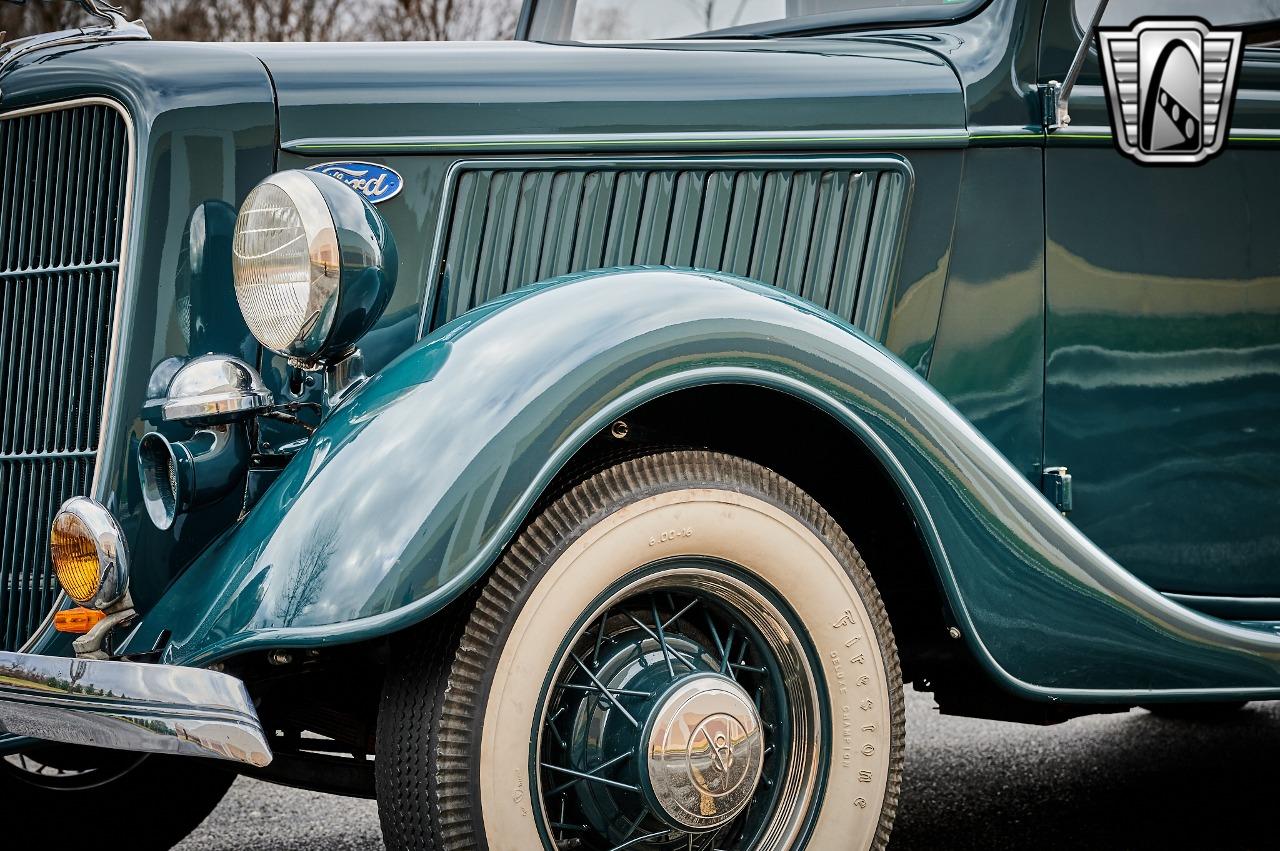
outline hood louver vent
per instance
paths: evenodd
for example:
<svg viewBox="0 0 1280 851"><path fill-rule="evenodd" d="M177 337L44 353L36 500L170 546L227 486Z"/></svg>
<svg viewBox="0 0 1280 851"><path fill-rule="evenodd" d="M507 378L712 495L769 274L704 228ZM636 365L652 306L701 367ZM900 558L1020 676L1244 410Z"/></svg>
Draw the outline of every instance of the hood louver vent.
<svg viewBox="0 0 1280 851"><path fill-rule="evenodd" d="M465 163L454 170L436 269L441 269L430 328L440 326L476 306L526 284L579 271L620 266L659 265L705 269L740 275L778 286L811 301L879 336L896 261L911 179L909 169L899 160L854 158L843 160L624 161L607 167L593 161Z"/></svg>

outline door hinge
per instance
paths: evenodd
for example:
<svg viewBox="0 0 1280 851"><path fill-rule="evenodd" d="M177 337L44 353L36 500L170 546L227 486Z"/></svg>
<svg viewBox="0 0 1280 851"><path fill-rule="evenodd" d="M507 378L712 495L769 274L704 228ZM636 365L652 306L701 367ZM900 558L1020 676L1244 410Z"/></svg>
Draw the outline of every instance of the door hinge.
<svg viewBox="0 0 1280 851"><path fill-rule="evenodd" d="M1073 507L1072 484L1072 477L1067 468L1060 466L1043 468L1041 484L1042 491L1045 495L1057 508L1064 515L1071 511Z"/></svg>
<svg viewBox="0 0 1280 851"><path fill-rule="evenodd" d="M1067 109L1064 90L1062 84L1057 81L1051 81L1039 86L1041 101L1043 126L1049 131L1060 130L1070 123L1070 117Z"/></svg>
<svg viewBox="0 0 1280 851"><path fill-rule="evenodd" d="M1045 128L1050 132L1063 129L1071 123L1069 107L1069 99L1086 61L1090 47L1107 6L1108 0L1099 0L1090 23L1078 45L1072 61L1061 82L1055 80L1039 86L1042 102L1042 115Z"/></svg>

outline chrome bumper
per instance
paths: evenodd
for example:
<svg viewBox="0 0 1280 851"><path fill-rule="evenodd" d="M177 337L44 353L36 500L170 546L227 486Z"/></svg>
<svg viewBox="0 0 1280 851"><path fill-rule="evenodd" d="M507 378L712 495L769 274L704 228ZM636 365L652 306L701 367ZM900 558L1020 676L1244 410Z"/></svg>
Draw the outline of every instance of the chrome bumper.
<svg viewBox="0 0 1280 851"><path fill-rule="evenodd" d="M45 740L126 750L219 758L261 767L273 759L255 710L242 683L234 677L196 668L127 662L89 660L5 652L0 652L0 730Z"/></svg>

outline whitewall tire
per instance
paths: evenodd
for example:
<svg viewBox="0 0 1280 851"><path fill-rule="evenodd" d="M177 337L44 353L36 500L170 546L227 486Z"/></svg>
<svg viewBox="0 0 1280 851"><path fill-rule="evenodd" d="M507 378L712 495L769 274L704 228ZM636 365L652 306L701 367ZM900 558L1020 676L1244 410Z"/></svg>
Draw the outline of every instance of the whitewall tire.
<svg viewBox="0 0 1280 851"><path fill-rule="evenodd" d="M401 645L384 696L378 739L379 802L390 849L525 851L541 848L624 849L871 849L886 845L901 781L904 726L900 668L887 615L871 577L852 543L831 516L795 485L757 464L713 452L679 451L631 459L592 476L553 502L520 533L472 607L450 628L434 626L435 642L412 637Z"/></svg>

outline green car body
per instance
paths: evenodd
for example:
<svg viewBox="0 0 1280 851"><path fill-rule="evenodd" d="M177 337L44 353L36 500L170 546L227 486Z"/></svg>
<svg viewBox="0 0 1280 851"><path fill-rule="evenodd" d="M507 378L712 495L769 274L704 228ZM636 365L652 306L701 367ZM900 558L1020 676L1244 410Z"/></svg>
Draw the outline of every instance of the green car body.
<svg viewBox="0 0 1280 851"><path fill-rule="evenodd" d="M1068 2L996 0L958 7L956 16L800 36L599 44L193 45L102 39L25 53L0 74L0 112L105 97L127 113L133 136L130 207L94 492L121 523L130 549L136 620L118 638L114 653L171 665L228 667L269 653L337 650L374 655L380 641L440 614L482 580L545 495L622 420L664 442L751 450L807 487L853 528L896 530L867 556L889 602L909 678L934 685L944 710L1015 718L1049 708L1064 715L1144 703L1280 698L1280 304L1278 51L1247 48L1230 138L1222 155L1196 168L1154 169L1126 160L1113 148L1096 56L1089 53L1065 131L1046 129L1043 84L1063 77L1082 36ZM270 173L334 162L372 162L398 172L405 187L377 208L398 246L398 282L385 311L359 343L370 379L332 411L289 462L267 470L247 509L244 489L162 531L144 509L136 452L147 431L184 436L154 417L154 371L169 359L227 352L254 364L278 397L297 379L288 361L258 345L238 311L232 284L231 229L246 194ZM70 655L69 641L46 625L4 650ZM1067 515L1044 494L1045 468L1068 467L1075 492ZM258 458L292 436L285 424L262 423Z"/></svg>

